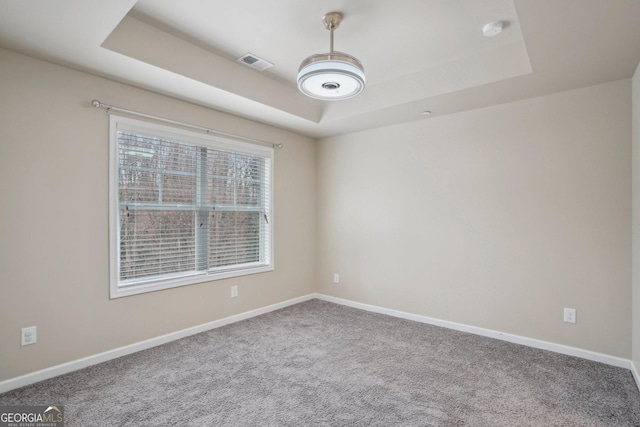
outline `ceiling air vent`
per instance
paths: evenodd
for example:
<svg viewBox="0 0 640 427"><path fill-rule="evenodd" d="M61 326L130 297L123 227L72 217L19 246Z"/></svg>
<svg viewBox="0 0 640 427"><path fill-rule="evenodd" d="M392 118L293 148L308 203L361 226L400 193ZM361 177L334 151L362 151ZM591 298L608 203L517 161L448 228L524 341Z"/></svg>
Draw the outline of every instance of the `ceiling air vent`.
<svg viewBox="0 0 640 427"><path fill-rule="evenodd" d="M265 70L273 66L273 64L250 53L248 53L236 59L238 62L242 63L260 71Z"/></svg>

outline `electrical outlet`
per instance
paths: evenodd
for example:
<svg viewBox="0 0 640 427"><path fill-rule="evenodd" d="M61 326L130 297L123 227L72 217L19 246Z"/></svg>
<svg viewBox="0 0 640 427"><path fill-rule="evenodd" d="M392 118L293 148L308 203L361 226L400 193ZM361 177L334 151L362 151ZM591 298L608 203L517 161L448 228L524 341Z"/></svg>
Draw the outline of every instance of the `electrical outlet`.
<svg viewBox="0 0 640 427"><path fill-rule="evenodd" d="M575 324L577 319L576 316L576 309L572 308L564 308L564 322L569 323L573 323Z"/></svg>
<svg viewBox="0 0 640 427"><path fill-rule="evenodd" d="M32 326L30 327L22 328L21 331L21 346L24 346L34 344L37 342L37 328L36 326Z"/></svg>
<svg viewBox="0 0 640 427"><path fill-rule="evenodd" d="M234 298L238 296L238 286L231 286L231 297Z"/></svg>
<svg viewBox="0 0 640 427"><path fill-rule="evenodd" d="M340 275L338 273L334 273L333 283L338 284L340 283Z"/></svg>

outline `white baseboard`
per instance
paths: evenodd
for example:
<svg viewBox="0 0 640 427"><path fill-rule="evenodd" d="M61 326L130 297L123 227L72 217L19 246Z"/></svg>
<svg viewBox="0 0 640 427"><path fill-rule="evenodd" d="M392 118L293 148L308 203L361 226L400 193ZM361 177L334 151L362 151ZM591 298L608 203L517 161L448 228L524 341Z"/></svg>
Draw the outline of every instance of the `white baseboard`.
<svg viewBox="0 0 640 427"><path fill-rule="evenodd" d="M630 369L636 384L639 390L640 390L640 374L639 374L635 365L633 361L630 361Z"/></svg>
<svg viewBox="0 0 640 427"><path fill-rule="evenodd" d="M520 336L414 314L339 298L317 293L307 295L235 315L129 345L79 359L0 382L0 394L5 392L64 374L153 347L263 314L316 298L322 300L368 311L470 333L541 349L577 357L631 370L636 383L640 390L640 376L634 364L630 360L595 352Z"/></svg>
<svg viewBox="0 0 640 427"><path fill-rule="evenodd" d="M527 346L581 358L627 369L631 369L632 364L630 360L582 349L549 342L501 332L453 322L376 306L321 294L314 294L314 298L368 311L419 322L496 339ZM635 371L634 376L636 383L640 385L639 377Z"/></svg>
<svg viewBox="0 0 640 427"><path fill-rule="evenodd" d="M276 310L300 303L316 297L311 294L264 307L185 329L118 348L65 363L24 375L6 380L0 382L0 393L2 393L77 370L163 344L203 332L229 324L261 315Z"/></svg>

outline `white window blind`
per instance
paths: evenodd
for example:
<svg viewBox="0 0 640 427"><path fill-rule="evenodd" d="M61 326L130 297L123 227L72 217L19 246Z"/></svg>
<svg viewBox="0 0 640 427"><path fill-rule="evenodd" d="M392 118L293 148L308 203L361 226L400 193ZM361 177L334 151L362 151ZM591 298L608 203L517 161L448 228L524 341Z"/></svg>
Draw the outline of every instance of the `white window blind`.
<svg viewBox="0 0 640 427"><path fill-rule="evenodd" d="M121 296L238 275L272 270L271 182L273 149L151 124L117 116L111 116L112 171L112 247L112 297Z"/></svg>

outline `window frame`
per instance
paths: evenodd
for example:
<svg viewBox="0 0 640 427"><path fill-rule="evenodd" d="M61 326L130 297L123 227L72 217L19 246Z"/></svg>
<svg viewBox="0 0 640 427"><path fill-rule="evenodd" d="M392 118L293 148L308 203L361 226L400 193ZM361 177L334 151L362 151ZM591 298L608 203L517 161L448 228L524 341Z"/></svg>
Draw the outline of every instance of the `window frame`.
<svg viewBox="0 0 640 427"><path fill-rule="evenodd" d="M267 147L235 140L230 138L195 132L176 127L163 125L127 117L110 114L109 129L109 247L110 269L110 299L228 278L274 271L274 226L273 215L274 201L273 197L274 175L274 147ZM159 279L151 279L127 280L126 286L121 285L120 272L120 231L119 172L120 164L118 134L118 130L156 136L202 147L262 157L269 161L269 170L267 178L267 198L269 202L265 212L268 228L265 234L261 232L260 249L264 251L265 263L252 267L247 266L239 269L213 267L206 270L174 273ZM269 241L262 242L263 236Z"/></svg>

